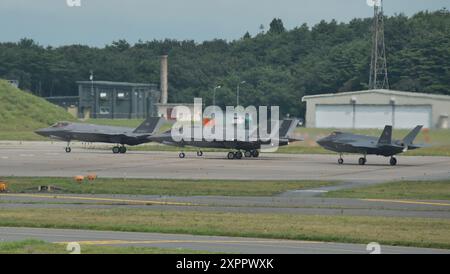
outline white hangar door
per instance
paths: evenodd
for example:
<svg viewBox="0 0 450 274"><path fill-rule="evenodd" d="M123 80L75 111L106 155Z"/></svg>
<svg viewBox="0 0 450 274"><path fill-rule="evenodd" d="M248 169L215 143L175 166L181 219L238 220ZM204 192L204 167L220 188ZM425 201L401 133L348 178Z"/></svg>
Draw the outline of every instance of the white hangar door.
<svg viewBox="0 0 450 274"><path fill-rule="evenodd" d="M353 105L316 105L316 128L353 128Z"/></svg>
<svg viewBox="0 0 450 274"><path fill-rule="evenodd" d="M381 129L388 125L392 125L393 117L392 113L393 109L392 105L356 105L355 124L355 128L374 128Z"/></svg>
<svg viewBox="0 0 450 274"><path fill-rule="evenodd" d="M394 124L395 128L404 129L411 129L418 125L422 125L426 128L431 128L431 120L432 110L431 106L395 106L395 119L394 117L395 122Z"/></svg>

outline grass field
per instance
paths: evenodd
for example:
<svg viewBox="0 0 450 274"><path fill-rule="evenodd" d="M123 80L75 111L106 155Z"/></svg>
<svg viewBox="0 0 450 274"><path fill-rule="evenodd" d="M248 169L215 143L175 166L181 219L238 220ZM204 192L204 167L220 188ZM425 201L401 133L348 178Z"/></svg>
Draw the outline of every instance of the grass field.
<svg viewBox="0 0 450 274"><path fill-rule="evenodd" d="M22 134L20 133L27 132L32 133L32 131L38 128L46 126L60 120L74 120L74 118L65 110L46 101L46 100L15 88L5 81L0 79L0 132L4 133L9 131L9 135L0 135L1 139L8 137L8 139L15 137L14 140L21 140ZM13 131L17 134L12 135ZM28 134L26 138L31 137Z"/></svg>
<svg viewBox="0 0 450 274"><path fill-rule="evenodd" d="M18 193L25 192L36 192L39 186L53 186L61 188L64 193L91 194L120 194L143 195L182 196L271 196L292 190L306 189L327 186L336 185L337 183L315 181L239 181L217 180L169 180L147 179L98 179L94 181L86 181L81 184L77 183L71 178L25 178L11 177L2 179L8 183L8 188L10 192Z"/></svg>
<svg viewBox="0 0 450 274"><path fill-rule="evenodd" d="M10 209L0 211L0 226L9 227L30 227L79 229L168 233L203 235L270 238L350 243L362 243L366 244L374 241L382 244L408 246L442 248L450 249L450 220L446 219L401 218L383 217L335 216L310 216L283 214L233 213L155 210L135 209Z"/></svg>
<svg viewBox="0 0 450 274"><path fill-rule="evenodd" d="M405 199L428 200L450 200L450 180L445 181L437 181L429 182L425 181L397 182L388 183L360 188L355 188L330 192L323 194L323 197L336 198L349 198L372 199Z"/></svg>
<svg viewBox="0 0 450 274"><path fill-rule="evenodd" d="M70 252L66 250L66 245L62 244L48 243L43 241L30 239L31 240L27 240L16 242L0 242L0 254L70 254ZM105 246L85 245L81 245L80 253L83 254L199 254L203 254L208 252L200 252L183 249L164 249L158 248L136 247L119 247Z"/></svg>

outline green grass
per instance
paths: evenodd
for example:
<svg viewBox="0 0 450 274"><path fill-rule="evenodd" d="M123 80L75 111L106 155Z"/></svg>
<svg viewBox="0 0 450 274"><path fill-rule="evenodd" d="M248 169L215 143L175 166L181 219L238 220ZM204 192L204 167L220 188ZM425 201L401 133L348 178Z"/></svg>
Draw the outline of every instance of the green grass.
<svg viewBox="0 0 450 274"><path fill-rule="evenodd" d="M445 181L435 181L431 182L423 181L414 181L394 182L359 188L355 188L330 192L323 194L323 197L343 198L380 199L405 199L428 200L450 200L450 180Z"/></svg>
<svg viewBox="0 0 450 274"><path fill-rule="evenodd" d="M307 216L295 214L240 213L153 210L147 209L7 209L0 211L0 226L11 227L27 227L81 229L117 231L148 232L245 237L303 240L351 243L361 243L366 244L373 241L388 245L442 248L450 249L450 220L446 219L377 217L345 216Z"/></svg>
<svg viewBox="0 0 450 274"><path fill-rule="evenodd" d="M90 194L120 194L143 195L184 196L271 196L292 190L307 189L335 185L338 183L314 181L242 181L220 180L181 180L139 179L98 179L94 181L86 181L81 184L77 183L71 178L27 178L11 177L2 179L8 183L8 188L10 192L18 193L25 192L36 192L39 186L55 186L63 189L63 193Z"/></svg>
<svg viewBox="0 0 450 274"><path fill-rule="evenodd" d="M75 120L68 112L61 108L50 103L43 99L20 90L13 87L4 80L0 80L0 132L10 131L11 132L31 132L37 128L44 127L61 120ZM20 134L15 135L20 138ZM4 135L0 135L2 139ZM26 138L30 138L28 134ZM9 137L7 134L5 137Z"/></svg>
<svg viewBox="0 0 450 274"><path fill-rule="evenodd" d="M29 240L14 242L0 242L0 254L70 254L70 251L66 251L66 244L60 244L50 243L38 240L29 239ZM205 254L206 252L191 251L184 249L167 249L144 247L119 247L107 246L85 245L81 245L80 253L83 254Z"/></svg>

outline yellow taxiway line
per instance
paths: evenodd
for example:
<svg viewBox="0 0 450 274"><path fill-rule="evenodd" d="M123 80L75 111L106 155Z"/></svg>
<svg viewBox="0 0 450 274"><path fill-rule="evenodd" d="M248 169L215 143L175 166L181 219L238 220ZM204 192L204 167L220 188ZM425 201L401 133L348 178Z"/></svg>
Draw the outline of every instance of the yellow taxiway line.
<svg viewBox="0 0 450 274"><path fill-rule="evenodd" d="M381 199L361 199L362 201L375 202L397 203L404 204L424 205L439 206L450 206L450 203L431 202L418 201L408 200L399 200Z"/></svg>
<svg viewBox="0 0 450 274"><path fill-rule="evenodd" d="M109 202L118 203L133 204L156 205L160 205L183 206L200 206L199 204L187 203L158 201L146 200L121 199L111 198L97 198L93 197L73 196L50 195L32 194L0 194L0 197L13 197L36 198L56 199L77 200L88 201Z"/></svg>

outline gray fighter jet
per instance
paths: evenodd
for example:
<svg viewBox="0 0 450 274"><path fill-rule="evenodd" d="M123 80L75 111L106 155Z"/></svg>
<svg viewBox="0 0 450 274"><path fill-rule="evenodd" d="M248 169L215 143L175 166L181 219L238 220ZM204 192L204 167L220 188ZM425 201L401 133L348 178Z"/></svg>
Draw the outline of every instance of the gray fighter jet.
<svg viewBox="0 0 450 274"><path fill-rule="evenodd" d="M394 156L407 151L424 147L424 145L417 145L412 143L420 132L423 126L418 126L413 130L402 140L392 140L392 126L386 126L380 138L370 136L358 135L349 133L335 132L328 136L317 141L318 144L324 148L331 151L338 152L340 156L338 163L343 165L344 161L342 157L343 153L363 154L365 156L359 159L359 165L365 165L367 162L366 155L376 155L390 157L390 164L393 166L397 165L397 160Z"/></svg>
<svg viewBox="0 0 450 274"><path fill-rule="evenodd" d="M54 139L66 141L68 146L64 149L67 153L71 152L70 142L74 140L85 142L93 142L112 143L117 145L112 148L114 154L127 152L125 145L133 146L149 142L151 141L147 138L158 131L163 122L163 119L158 117L152 117L143 122L140 126L135 129L124 127L108 126L88 124L67 122L59 122L49 127L35 131L36 134Z"/></svg>
<svg viewBox="0 0 450 274"><path fill-rule="evenodd" d="M270 145L276 143L280 146L287 146L290 142L302 141L302 139L295 138L291 136L295 129L299 121L297 120L283 120L280 125L279 130L279 138L278 140L258 138L255 140L241 141L236 139L228 140L219 140L211 141L204 138L200 141L186 141L184 140L179 142L174 141L170 130L161 134L155 135L148 137L149 140L163 144L172 146L183 147L188 146L200 148L205 148L228 149L233 150L228 153L227 158L230 159L241 159L244 157L248 158L252 157L256 158L260 155L259 151L263 145ZM198 157L203 156L203 152L200 150L196 152ZM178 157L183 158L186 156L184 152L180 152Z"/></svg>

